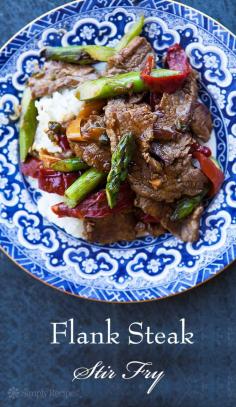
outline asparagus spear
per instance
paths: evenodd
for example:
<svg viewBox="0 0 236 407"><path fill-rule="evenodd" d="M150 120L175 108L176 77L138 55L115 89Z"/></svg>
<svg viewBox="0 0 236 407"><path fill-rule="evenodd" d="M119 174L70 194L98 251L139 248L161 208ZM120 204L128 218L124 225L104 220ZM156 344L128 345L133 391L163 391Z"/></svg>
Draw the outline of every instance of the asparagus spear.
<svg viewBox="0 0 236 407"><path fill-rule="evenodd" d="M65 62L77 64L87 64L92 63L95 61L107 61L110 57L114 55L116 49L109 47L105 46L91 45L87 45L85 46L78 46L56 47L46 47L41 51L41 55L45 57L48 60L64 61Z"/></svg>
<svg viewBox="0 0 236 407"><path fill-rule="evenodd" d="M193 212L195 208L199 205L204 197L207 193L209 189L206 189L200 194L194 197L188 198L187 197L182 199L178 202L176 207L170 218L173 221L177 221L181 220L185 218Z"/></svg>
<svg viewBox="0 0 236 407"><path fill-rule="evenodd" d="M20 124L20 135L19 139L20 151L20 160L24 162L26 158L29 151L33 144L37 125L37 110L35 105L35 101L32 99L31 90L27 87L24 92L22 100L22 110Z"/></svg>
<svg viewBox="0 0 236 407"><path fill-rule="evenodd" d="M64 61L65 62L79 64L87 64L92 63L95 61L99 61L106 62L112 56L123 48L127 46L128 44L133 38L141 33L144 23L144 18L142 15L140 18L132 27L121 39L115 48L113 48L106 46L90 45L78 46L56 47L47 47L41 50L41 56L45 57L48 60Z"/></svg>
<svg viewBox="0 0 236 407"><path fill-rule="evenodd" d="M138 21L135 22L132 27L121 39L115 48L116 52L118 52L122 49L125 48L132 39L137 36L142 32L142 30L144 23L144 16L141 16Z"/></svg>
<svg viewBox="0 0 236 407"><path fill-rule="evenodd" d="M125 180L128 174L128 166L132 158L135 146L135 142L131 133L127 133L122 137L117 146L117 147L112 156L111 169L108 175L107 179L106 190L106 194L109 207L112 208L116 205L117 196L119 191L121 182Z"/></svg>
<svg viewBox="0 0 236 407"><path fill-rule="evenodd" d="M86 81L79 86L76 95L79 100L89 100L104 99L130 93L130 92L135 93L141 92L148 89L147 85L144 83L140 77L140 72L136 71L118 75L111 77L102 77L98 79ZM161 78L159 79L180 75L181 72L167 69L153 69L151 75L155 78Z"/></svg>
<svg viewBox="0 0 236 407"><path fill-rule="evenodd" d="M88 165L80 158L78 157L74 157L76 158L70 158L61 160L54 163L50 166L53 170L61 172L71 172L89 168L88 167Z"/></svg>
<svg viewBox="0 0 236 407"><path fill-rule="evenodd" d="M104 180L106 176L104 173L100 172L93 168L90 168L90 169L83 173L83 175L78 178L65 192L66 202L69 207L74 208L78 204L91 192Z"/></svg>

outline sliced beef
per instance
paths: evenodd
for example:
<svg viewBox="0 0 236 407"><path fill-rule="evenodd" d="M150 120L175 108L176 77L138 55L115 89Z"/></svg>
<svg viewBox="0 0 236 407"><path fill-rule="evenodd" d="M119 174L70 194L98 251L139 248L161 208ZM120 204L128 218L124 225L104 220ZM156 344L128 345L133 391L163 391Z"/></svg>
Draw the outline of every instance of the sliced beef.
<svg viewBox="0 0 236 407"><path fill-rule="evenodd" d="M128 132L132 133L135 138L138 147L144 159L153 166L155 170L161 169L159 162L150 156L150 144L153 139L153 127L155 120L155 115L151 110L150 106L144 103L136 104L127 103L123 98L110 100L105 108L105 120L107 133L110 139L112 152L114 151L121 137Z"/></svg>
<svg viewBox="0 0 236 407"><path fill-rule="evenodd" d="M70 147L74 154L79 157L83 159L88 165L93 167L101 171L108 172L110 169L111 160L111 156L110 145L109 140L106 135L104 117L96 115L91 115L87 121L81 123L81 132L87 140L82 142L70 142ZM101 136L105 136L106 144L104 141L100 141Z"/></svg>
<svg viewBox="0 0 236 407"><path fill-rule="evenodd" d="M106 244L118 241L125 240L130 241L135 239L135 233L136 219L133 212L124 213L114 214L105 218L95 219L89 219L84 221L84 235L87 241L98 242Z"/></svg>
<svg viewBox="0 0 236 407"><path fill-rule="evenodd" d="M145 133L147 135L148 132L148 140L153 138L152 130L155 119L155 115L151 111L150 106L146 104L142 104L136 105L137 104L127 103L123 98L119 98L110 100L105 108L105 121L106 125L107 133L110 139L112 152L115 148L123 134L130 132L138 139Z"/></svg>
<svg viewBox="0 0 236 407"><path fill-rule="evenodd" d="M32 96L36 99L48 95L65 87L68 88L77 86L81 82L90 79L96 79L97 75L93 67L86 65L78 65L55 61L50 61L45 63L44 70L41 72L33 76L29 80L29 85L32 91Z"/></svg>
<svg viewBox="0 0 236 407"><path fill-rule="evenodd" d="M81 122L81 134L85 137L91 140L94 139L98 141L99 141L99 137L103 134L106 133L104 117L95 114L91 114L87 120Z"/></svg>
<svg viewBox="0 0 236 407"><path fill-rule="evenodd" d="M142 209L143 212L151 216L156 219L157 219L161 222L163 217L164 218L169 217L173 211L171 204L166 204L162 202L158 202L151 198L139 195L137 195L135 201L135 206L138 208Z"/></svg>
<svg viewBox="0 0 236 407"><path fill-rule="evenodd" d="M208 183L208 180L200 169L193 167L191 160L191 156L187 156L182 159L178 159L171 165L163 168L161 173L155 173L145 161L137 155L134 160L134 164L130 169L128 177L131 187L137 194L147 198L149 197L159 202L161 201L172 202L177 199L178 199L183 195L194 196L202 192Z"/></svg>
<svg viewBox="0 0 236 407"><path fill-rule="evenodd" d="M156 237L161 235L165 233L166 231L162 226L160 223L155 224L151 223L146 223L139 221L136 225L135 227L136 237L143 237L149 235L155 236Z"/></svg>
<svg viewBox="0 0 236 407"><path fill-rule="evenodd" d="M197 74L193 71L189 76L186 81L182 89L179 90L172 94L164 93L162 97L161 101L156 112L157 118L156 122L154 126L154 131L155 137L159 140L173 140L179 132L186 132L190 124L192 118L193 110L196 104L198 92L197 83Z"/></svg>
<svg viewBox="0 0 236 407"><path fill-rule="evenodd" d="M127 47L122 49L120 52L109 58L108 63L107 71L107 75L114 75L128 72L133 71L142 70L144 67L147 55L154 52L151 46L145 38L141 37L135 37L128 45Z"/></svg>
<svg viewBox="0 0 236 407"><path fill-rule="evenodd" d="M201 103L198 102L195 106L191 122L191 129L193 133L196 137L204 142L206 142L210 139L210 135L213 127L211 115L207 107Z"/></svg>
<svg viewBox="0 0 236 407"><path fill-rule="evenodd" d="M178 237L182 240L186 242L192 242L198 240L199 236L199 226L200 220L203 210L203 206L199 205L194 211L194 212L183 220L176 222L171 221L170 218L171 214L173 213L174 205L170 205L163 203L159 203L150 198L146 198L138 196L136 199L135 204L140 208L146 213L154 217L159 219L162 226L173 234Z"/></svg>
<svg viewBox="0 0 236 407"><path fill-rule="evenodd" d="M157 173L153 173L150 168L142 157L140 157L138 153L137 153L132 164L132 165L129 170L128 179L129 182L131 187L136 194L139 195L146 197L151 197L155 199L157 195L150 182L154 177L156 178L160 175Z"/></svg>
<svg viewBox="0 0 236 407"><path fill-rule="evenodd" d="M167 226L171 232L175 235L179 236L184 242L193 242L198 240L199 238L199 231L200 221L204 208L201 204L194 211L194 212L181 222L178 222L178 225L174 225L174 223L170 224L172 225L167 225Z"/></svg>
<svg viewBox="0 0 236 407"><path fill-rule="evenodd" d="M180 158L184 158L186 156L190 153L191 146L194 141L190 134L188 133L180 134L179 132L174 140L166 141L161 140L152 142L150 148L151 154L156 158L162 161L165 165L169 165L173 163L176 159Z"/></svg>
<svg viewBox="0 0 236 407"><path fill-rule="evenodd" d="M93 142L70 142L70 146L75 155L81 158L90 166L95 168L100 171L109 172L110 168L111 158L110 145L106 146Z"/></svg>

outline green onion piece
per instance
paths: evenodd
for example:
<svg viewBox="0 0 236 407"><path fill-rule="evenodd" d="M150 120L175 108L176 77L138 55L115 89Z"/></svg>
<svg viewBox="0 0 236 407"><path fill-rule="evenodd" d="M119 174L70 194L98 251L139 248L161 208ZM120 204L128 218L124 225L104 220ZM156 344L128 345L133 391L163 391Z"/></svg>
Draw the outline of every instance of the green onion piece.
<svg viewBox="0 0 236 407"><path fill-rule="evenodd" d="M24 162L33 144L35 136L37 125L37 109L35 105L35 101L32 99L31 90L27 87L24 92L22 100L22 110L20 124L20 134L19 138L20 152L20 161Z"/></svg>
<svg viewBox="0 0 236 407"><path fill-rule="evenodd" d="M142 31L142 30L144 23L144 16L141 16L132 26L130 30L123 36L115 48L116 52L118 52L122 49L126 47L132 40L134 38L139 35Z"/></svg>
<svg viewBox="0 0 236 407"><path fill-rule="evenodd" d="M88 168L88 166L82 159L78 157L73 157L75 158L70 158L61 160L56 162L51 165L51 168L56 171L63 172L71 172L86 169Z"/></svg>

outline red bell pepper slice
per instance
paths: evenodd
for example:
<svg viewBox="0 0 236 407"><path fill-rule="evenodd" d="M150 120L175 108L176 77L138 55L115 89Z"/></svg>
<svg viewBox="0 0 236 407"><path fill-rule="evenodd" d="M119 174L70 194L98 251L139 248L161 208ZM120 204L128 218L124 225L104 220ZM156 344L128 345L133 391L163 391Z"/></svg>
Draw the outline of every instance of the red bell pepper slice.
<svg viewBox="0 0 236 407"><path fill-rule="evenodd" d="M40 168L39 172L38 181L38 185L41 190L51 193L56 193L60 195L64 195L66 189L81 175L80 172L66 173L57 172L53 170L46 168Z"/></svg>
<svg viewBox="0 0 236 407"><path fill-rule="evenodd" d="M150 74L154 65L154 59L153 55L149 55L147 58L146 64L143 70L140 75L141 78L144 82L150 89L152 91L156 93L173 93L181 87L189 74L189 71L185 71L177 73L174 75L168 76L170 75L159 77L155 77Z"/></svg>
<svg viewBox="0 0 236 407"><path fill-rule="evenodd" d="M65 217L65 216L83 219L84 218L103 218L110 215L133 208L134 194L127 184L123 184L120 189L116 206L112 210L108 205L105 190L100 191L94 194L87 198L74 208L70 208L64 203L60 203L55 205L51 208L54 213L59 217Z"/></svg>
<svg viewBox="0 0 236 407"><path fill-rule="evenodd" d="M39 171L42 166L42 162L38 159L33 157L28 157L24 163L21 163L21 166L20 166L22 174L25 176L30 176L33 178L38 178L39 174Z"/></svg>
<svg viewBox="0 0 236 407"><path fill-rule="evenodd" d="M224 174L220 168L217 165L213 159L206 156L200 152L196 151L194 152L193 153L193 157L197 159L199 161L202 172L208 177L211 182L211 187L208 194L211 198L213 196L219 191L222 184L224 180Z"/></svg>
<svg viewBox="0 0 236 407"><path fill-rule="evenodd" d="M190 73L192 69L187 56L184 49L178 44L173 44L175 45L170 46L167 51L166 62L169 69L176 70L187 73L188 74Z"/></svg>

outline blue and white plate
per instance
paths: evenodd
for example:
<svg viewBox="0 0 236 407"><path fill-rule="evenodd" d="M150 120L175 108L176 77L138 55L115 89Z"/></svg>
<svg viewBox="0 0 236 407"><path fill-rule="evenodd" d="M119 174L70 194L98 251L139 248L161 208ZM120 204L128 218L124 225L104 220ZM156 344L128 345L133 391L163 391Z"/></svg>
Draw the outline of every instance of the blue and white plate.
<svg viewBox="0 0 236 407"><path fill-rule="evenodd" d="M5 252L16 262L33 276L50 285L71 294L91 299L115 302L128 302L158 299L176 294L202 283L218 273L236 258L236 186L235 182L236 166L236 37L214 20L193 9L172 1L158 0L142 0L135 7L130 0L86 0L82 2L73 2L52 11L28 25L6 44L0 52L0 201L1 205L0 232L0 243ZM18 125L16 112L20 102L25 82L33 70L35 63L40 62L39 49L45 45L57 45L94 44L114 46L139 14L144 14L146 19L143 33L151 43L160 59L170 45L179 42L186 50L192 65L199 73L201 82L200 95L203 102L210 108L214 122L214 135L215 153L225 173L225 182L221 190L206 210L202 218L200 238L195 244L184 243L169 234L156 238L148 237L131 242L123 242L110 245L89 244L85 241L72 237L56 226L50 223L38 213L36 202L39 192L30 187L20 175L18 161Z"/></svg>

